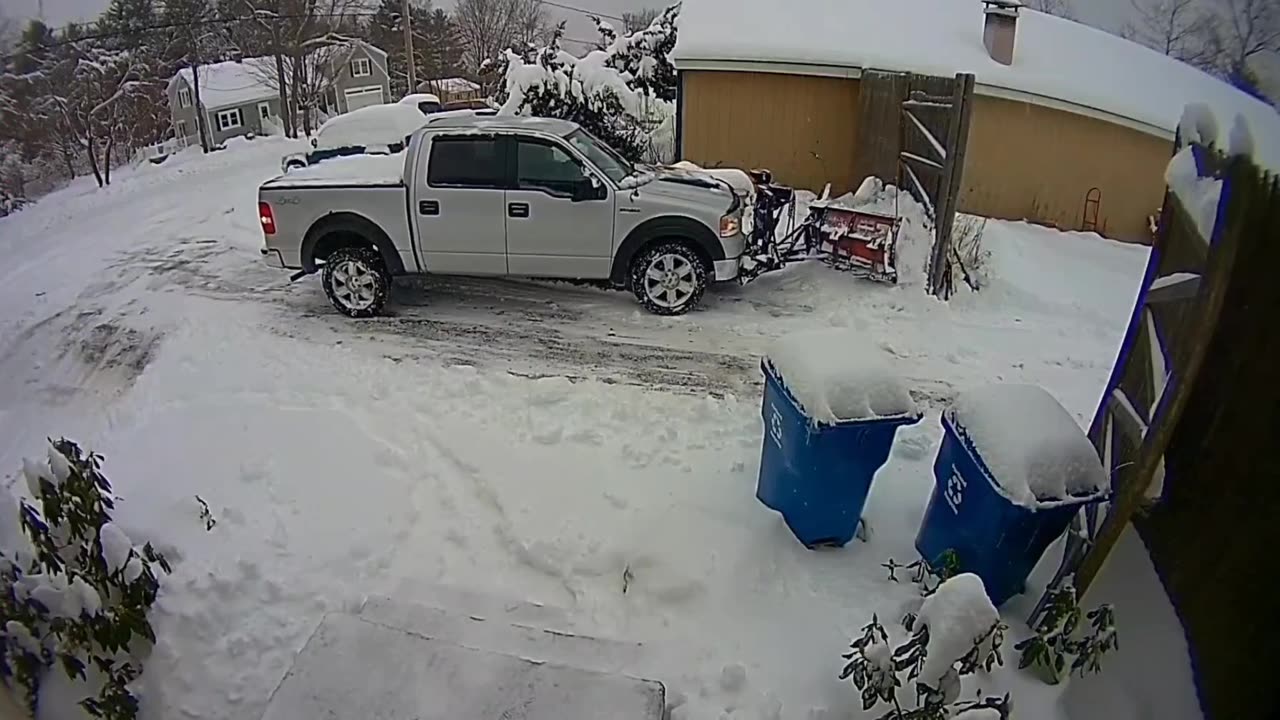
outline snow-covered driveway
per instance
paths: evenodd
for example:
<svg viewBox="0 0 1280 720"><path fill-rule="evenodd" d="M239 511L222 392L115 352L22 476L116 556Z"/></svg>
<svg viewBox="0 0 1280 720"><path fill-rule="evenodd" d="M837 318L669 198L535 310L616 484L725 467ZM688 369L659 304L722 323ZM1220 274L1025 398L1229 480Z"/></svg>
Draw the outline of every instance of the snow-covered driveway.
<svg viewBox="0 0 1280 720"><path fill-rule="evenodd" d="M835 680L840 652L873 611L892 617L914 596L910 587L885 582L879 564L891 556L905 562L931 483L930 460L939 435L935 416L900 432L890 464L878 475L867 510L871 539L834 552L806 552L753 496L760 443L758 353L777 335L812 326L847 326L890 355L920 397L935 408L959 387L1000 380L1040 383L1080 419L1090 416L1108 371L1145 261L1146 249L1005 222L987 228L996 280L985 292L937 304L913 284L884 288L811 264L711 292L702 310L678 319L644 314L629 295L563 283L454 279L398 282L388 318L354 322L332 312L314 277L290 286L284 273L260 263L255 186L274 172L287 143L260 139L205 157L191 151L163 165L122 172L113 186L100 191L80 182L0 222L0 422L0 467L14 469L50 435L77 438L106 456L105 471L123 497L118 515L131 534L173 547L178 560L158 602L157 648L144 677L144 717L255 718L324 612L355 606L368 594L412 600L441 584L563 607L578 630L645 643L646 654L631 671L667 682L679 716L840 717L859 703L851 687ZM1020 705L1035 707L1053 694L1003 671L990 684L1015 690ZM196 493L208 500L219 523L210 534L197 521ZM746 683L720 682L724 668L741 664Z"/></svg>

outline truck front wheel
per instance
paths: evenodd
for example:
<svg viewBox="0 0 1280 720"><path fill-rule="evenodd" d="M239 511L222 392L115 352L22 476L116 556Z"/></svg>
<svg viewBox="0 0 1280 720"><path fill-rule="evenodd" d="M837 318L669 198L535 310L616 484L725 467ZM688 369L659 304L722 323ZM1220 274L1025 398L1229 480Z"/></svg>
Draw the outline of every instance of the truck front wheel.
<svg viewBox="0 0 1280 720"><path fill-rule="evenodd" d="M379 254L374 249L363 247L346 247L334 251L326 260L322 273L322 283L327 296L337 310L350 317L359 318L375 316L381 311L387 299L390 283L390 277Z"/></svg>
<svg viewBox="0 0 1280 720"><path fill-rule="evenodd" d="M700 255L685 243L674 241L658 243L638 254L633 261L631 269L631 288L639 301L648 311L661 315L679 315L687 312L699 303L708 283L708 270Z"/></svg>

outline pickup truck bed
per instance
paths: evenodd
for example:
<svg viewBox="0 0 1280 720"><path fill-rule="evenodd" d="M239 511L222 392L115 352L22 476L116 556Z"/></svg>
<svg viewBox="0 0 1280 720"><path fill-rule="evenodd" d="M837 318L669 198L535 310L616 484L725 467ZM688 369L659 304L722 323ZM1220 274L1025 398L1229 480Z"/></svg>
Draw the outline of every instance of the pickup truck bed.
<svg viewBox="0 0 1280 720"><path fill-rule="evenodd" d="M382 247L385 256L389 248L393 251L388 261L394 266L397 257L402 267L391 267L392 273L421 272L421 266L413 250L407 205L407 188L404 182L405 152L387 155L361 155L331 159L313 166L297 169L264 183L261 188L261 198L272 205L279 227L307 229L322 216L348 214L355 218L375 218L390 247ZM283 267L313 271L315 267L305 267L307 237L297 244L281 246L278 260ZM291 191L305 191L305 202Z"/></svg>

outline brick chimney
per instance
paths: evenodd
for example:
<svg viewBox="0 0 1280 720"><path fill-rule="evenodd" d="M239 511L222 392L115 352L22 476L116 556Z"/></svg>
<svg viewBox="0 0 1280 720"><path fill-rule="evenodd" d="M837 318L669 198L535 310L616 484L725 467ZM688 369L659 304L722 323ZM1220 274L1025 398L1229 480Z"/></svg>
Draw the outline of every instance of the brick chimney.
<svg viewBox="0 0 1280 720"><path fill-rule="evenodd" d="M1018 11L1022 4L1019 0L982 0L985 6L983 39L985 48L992 59L1004 65L1012 65L1016 36Z"/></svg>

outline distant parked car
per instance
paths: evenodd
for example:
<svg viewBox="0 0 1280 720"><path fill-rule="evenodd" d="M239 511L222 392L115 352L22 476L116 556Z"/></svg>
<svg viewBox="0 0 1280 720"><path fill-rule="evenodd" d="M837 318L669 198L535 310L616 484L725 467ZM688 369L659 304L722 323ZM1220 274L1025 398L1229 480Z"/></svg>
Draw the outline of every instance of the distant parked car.
<svg viewBox="0 0 1280 720"><path fill-rule="evenodd" d="M410 93L400 100L398 104L416 107L422 114L429 115L438 112L443 109L441 101L436 95L429 93Z"/></svg>
<svg viewBox="0 0 1280 720"><path fill-rule="evenodd" d="M361 108L332 118L323 124L312 141L312 152L289 154L282 159L282 168L285 172L317 163L330 158L360 154L383 154L399 152L407 145L408 136L427 123L427 119L415 106L400 104L382 104Z"/></svg>

